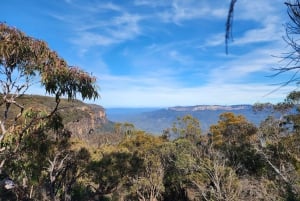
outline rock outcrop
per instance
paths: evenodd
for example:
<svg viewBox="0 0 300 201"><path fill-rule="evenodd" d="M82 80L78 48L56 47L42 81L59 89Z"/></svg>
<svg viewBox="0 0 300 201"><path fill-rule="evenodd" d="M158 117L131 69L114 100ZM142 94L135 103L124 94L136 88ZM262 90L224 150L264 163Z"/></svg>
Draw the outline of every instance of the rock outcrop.
<svg viewBox="0 0 300 201"><path fill-rule="evenodd" d="M83 104L85 105L75 106L72 107L72 111L66 110L68 116L70 115L74 118L66 118L65 126L68 130L72 132L72 135L81 139L86 138L87 138L91 135L99 134L100 131L103 131L103 126L108 123L108 122L104 108L100 106L96 105Z"/></svg>

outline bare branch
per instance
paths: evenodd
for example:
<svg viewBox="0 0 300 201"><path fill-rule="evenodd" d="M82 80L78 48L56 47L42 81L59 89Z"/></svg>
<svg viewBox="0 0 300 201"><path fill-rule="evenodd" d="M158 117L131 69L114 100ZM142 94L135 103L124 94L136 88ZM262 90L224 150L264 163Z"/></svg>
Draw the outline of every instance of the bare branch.
<svg viewBox="0 0 300 201"><path fill-rule="evenodd" d="M256 148L257 152L263 156L265 160L270 166L280 177L285 183L290 184L290 182L286 176L279 170L281 169L277 167L271 162L266 154L267 153L265 153L260 149Z"/></svg>
<svg viewBox="0 0 300 201"><path fill-rule="evenodd" d="M288 1L284 3L287 7L287 12L289 16L290 20L290 22L285 25L286 31L286 35L282 38L291 49L291 51L285 54L281 57L282 59L281 63L282 62L286 62L283 66L276 68L272 68L275 72L274 74L269 77L274 77L284 73L290 72L294 72L294 73L290 78L290 79L280 84L282 86L280 87L285 86L289 84L294 83L298 84L300 80L298 73L299 73L300 69L299 62L300 64L300 46L298 43L298 34L300 34L300 2L299 0L296 0L292 1Z"/></svg>

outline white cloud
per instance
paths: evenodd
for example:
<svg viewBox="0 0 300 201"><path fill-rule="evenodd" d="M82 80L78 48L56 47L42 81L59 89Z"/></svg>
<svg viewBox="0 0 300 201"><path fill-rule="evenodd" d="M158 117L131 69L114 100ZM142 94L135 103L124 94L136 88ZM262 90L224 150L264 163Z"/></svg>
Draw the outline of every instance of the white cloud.
<svg viewBox="0 0 300 201"><path fill-rule="evenodd" d="M225 19L228 11L227 4L227 3L223 1L223 2L217 4L213 3L209 3L209 1L188 0L184 1L178 0L173 0L171 4L170 3L170 8L164 10L163 12L157 13L157 16L161 18L164 22L172 22L180 25L183 21L198 19L207 19L216 18Z"/></svg>
<svg viewBox="0 0 300 201"><path fill-rule="evenodd" d="M238 37L230 44L235 45L244 45L252 43L282 41L282 37L285 33L284 27L282 25L278 19L275 23L273 20L266 20L262 28L251 29L245 32L242 37Z"/></svg>
<svg viewBox="0 0 300 201"><path fill-rule="evenodd" d="M110 2L106 2L108 3L102 3L97 5L99 6L95 6L95 12L96 12L98 11L99 13L99 9L103 9L115 11L122 11L122 8L119 6Z"/></svg>
<svg viewBox="0 0 300 201"><path fill-rule="evenodd" d="M286 10L285 8L284 1L280 0L262 1L258 0L254 1L244 0L240 0L236 2L234 17L235 19L244 20L254 20L258 22L261 22L268 21L270 16L275 17L275 16L279 17L286 14Z"/></svg>
<svg viewBox="0 0 300 201"><path fill-rule="evenodd" d="M100 2L94 1L85 1L75 0L77 1L71 0L64 0L70 4L70 6L66 12L67 13L74 10L75 11L80 12L81 15L84 15L88 13L88 14L103 13L110 11L122 11L122 8L116 4L115 4L111 2L107 2L99 1Z"/></svg>
<svg viewBox="0 0 300 201"><path fill-rule="evenodd" d="M180 53L178 50L174 50L174 49L170 51L169 50L168 56L169 54L169 59L179 63L180 64L186 66L192 64L194 62L194 58L191 56Z"/></svg>
<svg viewBox="0 0 300 201"><path fill-rule="evenodd" d="M283 0L261 1L238 0L235 7L233 26L233 34L234 42L230 43L230 45L244 45L254 43L271 42L281 40L285 32L283 24L285 24L287 19L287 15L285 6ZM220 39L218 42L207 43L207 45L215 46L222 44ZM249 29L243 30L243 27L247 27L248 25ZM212 39L219 36L219 34L216 36L212 36Z"/></svg>
<svg viewBox="0 0 300 201"><path fill-rule="evenodd" d="M287 87L270 94L269 93L277 87L271 86L267 86L264 84L225 84L221 85L206 85L192 88L159 86L147 87L135 87L137 86L123 88L121 87L107 89L106 87L102 92L102 99L99 103L106 107L116 107L120 106L127 107L143 107L147 106L160 107L166 107L180 105L216 104L226 105L237 104L252 104L258 102L277 102L282 101L289 92L295 88L291 87Z"/></svg>
<svg viewBox="0 0 300 201"><path fill-rule="evenodd" d="M213 19L217 18L222 19L226 19L228 3L223 1L216 4L209 1L188 0L184 1L175 0L169 1L160 1L136 0L131 4L118 4L110 2L93 3L89 2L85 3L72 2L68 11L64 13L51 13L51 16L65 23L73 33L70 42L82 49L78 52L84 53L94 46L98 47L118 44L130 40L132 40L142 35L146 35L150 38L153 33L156 34L158 30L161 31L162 27L157 24L164 22L180 24L188 20ZM141 12L135 7L134 14L131 6L147 6L148 12ZM159 26L148 25L148 22L154 23ZM168 33L171 35L174 33Z"/></svg>
<svg viewBox="0 0 300 201"><path fill-rule="evenodd" d="M205 40L204 44L200 46L200 48L211 47L215 46L224 45L225 43L225 32L223 32L221 33L215 34L210 37L209 38Z"/></svg>
<svg viewBox="0 0 300 201"><path fill-rule="evenodd" d="M283 9L284 5L281 0L267 1L261 1L257 2L245 0L239 0L236 5L235 9L233 25L233 35L234 41L229 43L230 46L239 45L246 45L255 43L272 42L277 42L282 40L282 36L286 33L283 24L286 22L282 21L287 12ZM209 47L213 46L224 45L225 36L224 38L225 30L224 28L224 32L213 35L206 40L205 46ZM235 26L238 24L243 24L243 26L249 26L248 30L242 30L241 31L242 27ZM251 28L251 23L257 24L255 28Z"/></svg>
<svg viewBox="0 0 300 201"><path fill-rule="evenodd" d="M98 29L97 33L91 30L82 31L78 33L79 37L74 38L72 41L76 44L86 48L89 48L95 46L105 46L123 42L124 41L132 39L139 35L141 32L138 22L142 19L137 15L132 15L127 13L123 13L111 19L106 19L105 23L99 24L97 21L94 25L93 29ZM94 22L90 22L90 26L92 26Z"/></svg>
<svg viewBox="0 0 300 201"><path fill-rule="evenodd" d="M144 16L138 14L134 14L127 12L127 8L124 8L110 2L106 3L101 3L89 4L89 3L82 5L73 3L69 11L63 14L61 13L50 13L49 15L58 20L63 22L71 31L70 42L80 48L80 53L84 53L93 47L109 46L133 39L142 34L140 23ZM73 13L77 13L82 13L79 15Z"/></svg>
<svg viewBox="0 0 300 201"><path fill-rule="evenodd" d="M146 106L161 107L180 105L215 104L225 104L229 105L234 104L252 104L258 102L278 102L283 100L289 92L296 88L292 86L283 87L277 90L278 86L268 85L266 81L265 75L261 75L265 80L259 82L257 79L256 83L243 82L246 76L254 72L269 71L266 67L272 65L276 59L270 56L268 57L261 57L257 59L252 59L250 63L248 59L255 55L252 53L236 61L228 62L224 66L210 72L206 72L206 76L210 79L206 83L200 82L192 87L186 87L184 82L181 82L176 79L177 74L173 71L168 71L164 68L159 71L146 74L126 76L101 75L99 82L102 90L101 93L102 99L98 102L105 107L116 107L120 106L127 107L142 107ZM259 52L265 56L268 53Z"/></svg>
<svg viewBox="0 0 300 201"><path fill-rule="evenodd" d="M124 40L132 39L139 35L141 32L140 25L139 27L139 22L142 18L142 17L138 15L134 15L127 13L125 13L121 15L116 17L111 21L109 22L111 25L112 26L107 29L109 29L108 34L117 39Z"/></svg>
<svg viewBox="0 0 300 201"><path fill-rule="evenodd" d="M163 71L158 71L150 73L146 73L142 75L122 76L116 76L108 74L105 74L101 75L99 81L101 88L105 88L109 90L113 90L118 89L126 91L127 89L136 88L134 89L151 88L156 88L164 86L165 87L174 87L179 86L179 84L174 78L173 80L173 76L170 72L161 70Z"/></svg>
<svg viewBox="0 0 300 201"><path fill-rule="evenodd" d="M246 77L254 73L260 73L260 77L257 77L257 79L261 79L266 76L272 74L271 69L275 67L278 67L280 59L271 55L279 55L282 47L280 43L273 43L272 45L261 48L254 49L248 53L230 58L229 57L229 61L223 63L223 65L219 67L215 67L210 73L209 78L210 82L221 83L232 83L251 82Z"/></svg>
<svg viewBox="0 0 300 201"><path fill-rule="evenodd" d="M80 21L78 26L80 29L73 27L78 30L75 35L70 41L74 44L78 46L83 50L87 50L92 47L99 46L108 46L132 39L139 35L141 31L139 25L140 17L137 15L133 15L125 13L110 19L109 19L102 23L97 21L96 22L92 21L88 23L90 25L81 24ZM98 32L93 31L93 29L98 29ZM80 20L83 22L84 20Z"/></svg>
<svg viewBox="0 0 300 201"><path fill-rule="evenodd" d="M119 41L115 38L113 38L94 33L86 32L82 32L77 34L79 35L75 38L71 39L71 42L79 46L83 47L88 48L92 46L98 45L103 46L107 46L118 42Z"/></svg>
<svg viewBox="0 0 300 201"><path fill-rule="evenodd" d="M134 0L134 5L139 6L143 6L158 7L165 6L169 5L170 2L167 0L154 1L152 0Z"/></svg>

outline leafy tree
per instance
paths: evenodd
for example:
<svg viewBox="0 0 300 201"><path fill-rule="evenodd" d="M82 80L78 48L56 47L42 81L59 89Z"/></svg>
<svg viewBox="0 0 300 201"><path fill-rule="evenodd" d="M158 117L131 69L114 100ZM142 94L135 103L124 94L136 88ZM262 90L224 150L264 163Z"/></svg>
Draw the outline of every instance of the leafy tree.
<svg viewBox="0 0 300 201"><path fill-rule="evenodd" d="M164 191L163 178L164 172L159 153L159 147L164 141L159 137L147 134L145 132L136 130L131 130L129 135L124 135L122 140L118 145L102 147L102 155L99 160L93 161L89 166L91 179L96 193L100 200L111 199L115 199L116 197L128 200L151 200L160 199L163 191ZM124 128L128 128L127 123ZM127 129L125 129L125 133L127 133Z"/></svg>
<svg viewBox="0 0 300 201"><path fill-rule="evenodd" d="M261 126L264 130L264 134L267 136L264 143L256 148L257 149L257 153L261 155L263 159L269 167L268 177L276 183L276 185L281 187L277 190L283 195L292 198L291 200L296 200L297 196L299 198L300 191L298 182L300 178L299 171L299 167L300 161L298 157L300 152L297 147L300 143L298 135L287 135L289 136L276 135L281 132L274 132L273 133L274 129L266 129L266 127L270 126L271 120L268 120L268 126L265 121ZM275 124L275 129L280 127L276 126L276 120L272 123Z"/></svg>
<svg viewBox="0 0 300 201"><path fill-rule="evenodd" d="M179 138L171 142L167 142L161 145L160 150L161 158L164 169L165 174L164 175L164 181L165 190L163 195L165 200L170 201L175 199L181 201L189 200L187 196L187 192L189 191L189 187L191 183L189 177L195 170L197 162L196 156L192 154L196 152L196 145L188 139L184 138Z"/></svg>
<svg viewBox="0 0 300 201"><path fill-rule="evenodd" d="M192 176L192 181L196 189L199 194L198 197L204 200L225 200L229 201L234 200L240 200L240 196L242 188L241 187L237 176L234 169L226 165L226 161L222 158L222 154L213 148L209 150L210 152L209 158L204 158L200 159L198 165L199 169L197 173Z"/></svg>
<svg viewBox="0 0 300 201"><path fill-rule="evenodd" d="M256 130L255 126L247 121L244 117L240 115L236 115L230 112L226 112L226 113L221 114L219 118L218 124L212 125L211 124L210 131L210 132L212 136L212 143L217 146L220 146L224 144L240 144L240 143L253 141L255 137Z"/></svg>
<svg viewBox="0 0 300 201"><path fill-rule="evenodd" d="M135 175L130 178L130 183L131 181L132 185L130 188L130 192L133 193L128 197L134 198L141 201L155 201L160 200L162 199L162 195L165 189L163 182L164 174L164 169L160 158L159 155L156 150L154 150L149 152L144 153L141 157L143 158L143 171L142 171Z"/></svg>
<svg viewBox="0 0 300 201"><path fill-rule="evenodd" d="M69 66L65 60L59 57L57 53L51 50L44 41L32 38L15 28L0 22L0 98L0 106L3 112L0 119L1 134L0 135L0 173L10 170L9 175L14 176L16 181L21 181L14 173L18 168L27 174L31 171L31 179L40 177L41 171L34 172L40 170L43 163L39 165L32 163L29 157L31 153L39 154L36 152L31 152L35 146L42 153L48 149L46 144L44 144L46 137L43 133L54 134L53 138L58 135L65 133L59 123L62 120L58 118L57 112L61 97L66 97L70 100L74 100L79 93L83 99L92 99L98 98L97 86L95 85L96 79L77 67ZM38 79L45 92L55 97L56 106L51 111L47 111L40 108L27 108L18 101L33 84ZM15 169L11 169L8 164L12 164L16 158L19 161L24 161L24 163L16 164ZM61 165L68 158L67 155L61 155ZM17 185L25 188L27 184L23 182L23 185ZM29 178L22 173L19 177ZM60 132L51 132L54 129ZM26 152L20 152L21 150Z"/></svg>
<svg viewBox="0 0 300 201"><path fill-rule="evenodd" d="M134 170L135 174L128 177L130 186L128 190L129 192L127 196L131 200L147 200L151 201L160 200L164 191L163 179L164 177L164 170L162 162L160 156L160 152L159 148L164 142L162 138L148 134L142 131L134 131L130 137L126 137L123 142L119 143L121 147L125 147L138 158L141 163L139 163L139 166L135 165Z"/></svg>
<svg viewBox="0 0 300 201"><path fill-rule="evenodd" d="M233 167L237 170L239 174L243 174L246 172L253 174L261 174L264 168L264 164L262 160L261 161L261 156L257 154L253 146L257 139L257 128L253 124L248 122L243 116L239 115L235 115L232 113L228 112L220 115L220 119L217 124L210 126L211 140L212 146L221 150L225 155L228 160L228 164Z"/></svg>
<svg viewBox="0 0 300 201"><path fill-rule="evenodd" d="M115 123L114 126L114 132L119 135L124 136L122 137L126 136L128 137L132 135L135 130L136 130L134 125L132 123L126 122L124 123Z"/></svg>
<svg viewBox="0 0 300 201"><path fill-rule="evenodd" d="M298 132L298 129L293 129L286 133L285 125L282 124L282 120L270 117L263 121L260 126L259 131L260 144L255 147L257 151L261 156L267 165L269 170L268 173L269 178L275 182L282 187L278 189L281 194L289 197L295 199L299 197L300 191L298 183L300 178L300 173L299 169L300 165L299 155L300 153L299 148L300 140Z"/></svg>
<svg viewBox="0 0 300 201"><path fill-rule="evenodd" d="M176 122L174 122L172 129L173 133L177 136L184 138L189 139L194 142L197 143L201 141L201 129L199 120L195 118L190 115L185 115L187 116L179 117L178 117Z"/></svg>
<svg viewBox="0 0 300 201"><path fill-rule="evenodd" d="M267 175L275 184L279 186L278 191L282 197L287 197L288 200L295 200L299 199L300 190L298 184L299 178L299 166L300 162L299 157L299 145L300 141L299 134L299 125L300 119L298 106L299 100L299 92L293 90L287 97L284 102L276 104L277 105L268 104L268 109L282 112L281 116L279 119L275 117L271 116L262 122L259 128L258 135L260 142L259 144L255 145L255 148L268 167ZM262 105L261 109L264 109L264 105ZM297 110L293 110L296 106Z"/></svg>
<svg viewBox="0 0 300 201"><path fill-rule="evenodd" d="M131 153L125 150L118 150L118 148L112 148L112 150L103 154L102 158L98 161L93 161L89 166L89 173L94 184L93 185L94 190L99 200L103 200L114 195L120 197L124 196L122 190L123 185L127 184L127 177L136 173L131 169L140 167L140 162L138 158L137 158Z"/></svg>

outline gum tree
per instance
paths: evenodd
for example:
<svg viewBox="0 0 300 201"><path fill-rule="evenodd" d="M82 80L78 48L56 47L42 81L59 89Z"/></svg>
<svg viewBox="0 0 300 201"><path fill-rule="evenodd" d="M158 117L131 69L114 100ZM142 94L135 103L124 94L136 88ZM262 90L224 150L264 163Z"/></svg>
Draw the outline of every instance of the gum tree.
<svg viewBox="0 0 300 201"><path fill-rule="evenodd" d="M50 49L44 41L33 38L27 35L19 30L4 23L0 23L0 112L3 112L0 116L0 173L3 173L5 164L18 150L23 141L25 135L28 136L47 124L46 122L57 116L57 112L61 97L65 97L69 100L73 100L79 95L84 99L96 99L99 95L97 91L96 79L87 73L76 67L70 65L54 51ZM38 108L26 108L19 100L37 80L48 94L55 97L55 106L49 111L39 111Z"/></svg>

